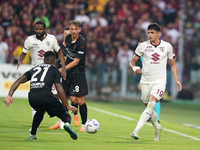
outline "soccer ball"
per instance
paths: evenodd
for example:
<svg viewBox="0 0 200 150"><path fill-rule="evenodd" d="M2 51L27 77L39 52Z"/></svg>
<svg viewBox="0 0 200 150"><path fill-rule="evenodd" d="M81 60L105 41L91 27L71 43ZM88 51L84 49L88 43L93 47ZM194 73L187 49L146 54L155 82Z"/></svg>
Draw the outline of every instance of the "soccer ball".
<svg viewBox="0 0 200 150"><path fill-rule="evenodd" d="M96 133L99 129L100 125L98 121L95 119L89 119L85 124L85 128L88 133Z"/></svg>

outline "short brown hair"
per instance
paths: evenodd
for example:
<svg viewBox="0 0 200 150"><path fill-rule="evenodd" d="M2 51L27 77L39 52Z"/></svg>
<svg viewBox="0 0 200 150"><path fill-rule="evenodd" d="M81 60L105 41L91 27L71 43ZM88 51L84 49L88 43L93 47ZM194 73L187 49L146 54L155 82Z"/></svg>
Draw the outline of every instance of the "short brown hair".
<svg viewBox="0 0 200 150"><path fill-rule="evenodd" d="M80 27L81 26L80 22L76 20L72 20L70 23L70 27L72 23L73 24L76 26Z"/></svg>

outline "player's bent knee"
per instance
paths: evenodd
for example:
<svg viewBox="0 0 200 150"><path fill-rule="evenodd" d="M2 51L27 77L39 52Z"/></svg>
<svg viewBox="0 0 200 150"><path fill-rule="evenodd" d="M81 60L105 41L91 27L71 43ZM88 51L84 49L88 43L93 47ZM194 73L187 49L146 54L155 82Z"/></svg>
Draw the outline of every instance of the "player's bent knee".
<svg viewBox="0 0 200 150"><path fill-rule="evenodd" d="M70 97L70 102L71 100L72 104L77 104L77 100L76 97Z"/></svg>
<svg viewBox="0 0 200 150"><path fill-rule="evenodd" d="M78 103L79 105L83 105L85 102L85 101L84 97L77 97Z"/></svg>

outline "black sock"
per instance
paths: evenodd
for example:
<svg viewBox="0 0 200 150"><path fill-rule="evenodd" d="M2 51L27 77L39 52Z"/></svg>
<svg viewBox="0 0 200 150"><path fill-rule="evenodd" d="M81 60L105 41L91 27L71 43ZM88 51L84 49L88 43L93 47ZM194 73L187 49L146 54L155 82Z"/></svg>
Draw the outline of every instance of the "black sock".
<svg viewBox="0 0 200 150"><path fill-rule="evenodd" d="M71 121L71 117L67 112L63 114L60 116L56 116L58 117L65 123L69 123L70 125Z"/></svg>
<svg viewBox="0 0 200 150"><path fill-rule="evenodd" d="M78 103L76 104L71 103L71 105L77 108L78 109ZM77 113L74 113L74 115L77 115L78 112L77 110Z"/></svg>
<svg viewBox="0 0 200 150"><path fill-rule="evenodd" d="M84 104L79 107L79 109L82 121L82 124L85 124L87 120L87 106L85 102Z"/></svg>
<svg viewBox="0 0 200 150"><path fill-rule="evenodd" d="M31 133L32 135L36 135L37 130L40 124L43 119L44 113L42 112L36 112L33 119Z"/></svg>

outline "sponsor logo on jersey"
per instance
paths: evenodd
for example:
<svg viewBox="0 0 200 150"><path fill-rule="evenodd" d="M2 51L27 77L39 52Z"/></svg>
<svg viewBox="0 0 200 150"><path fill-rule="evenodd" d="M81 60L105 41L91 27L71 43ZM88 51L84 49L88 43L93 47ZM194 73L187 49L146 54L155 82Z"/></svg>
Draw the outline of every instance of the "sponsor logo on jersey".
<svg viewBox="0 0 200 150"><path fill-rule="evenodd" d="M39 48L39 45L37 44L33 44L32 48Z"/></svg>
<svg viewBox="0 0 200 150"><path fill-rule="evenodd" d="M150 53L154 51L155 50L151 48L147 48L146 47L145 52Z"/></svg>
<svg viewBox="0 0 200 150"><path fill-rule="evenodd" d="M151 64L158 64L160 63L156 61L160 60L160 57L159 59L160 55L156 53L155 53L151 55L153 57L151 59L155 62L151 62Z"/></svg>
<svg viewBox="0 0 200 150"><path fill-rule="evenodd" d="M50 41L46 41L47 46L50 46Z"/></svg>
<svg viewBox="0 0 200 150"><path fill-rule="evenodd" d="M160 47L160 51L163 52L165 51L165 48L164 47Z"/></svg>
<svg viewBox="0 0 200 150"><path fill-rule="evenodd" d="M40 83L31 83L30 87L31 89L36 88L43 88L45 84L46 83L42 83L38 82Z"/></svg>
<svg viewBox="0 0 200 150"><path fill-rule="evenodd" d="M77 52L80 54L84 54L84 52L80 51Z"/></svg>
<svg viewBox="0 0 200 150"><path fill-rule="evenodd" d="M40 50L39 52L38 50L38 54L39 58L38 57L39 60L43 59L43 58L45 51L44 50Z"/></svg>
<svg viewBox="0 0 200 150"><path fill-rule="evenodd" d="M71 49L69 48L70 49L66 48L67 53L67 57L68 57L73 60L74 60L75 54L71 52Z"/></svg>

